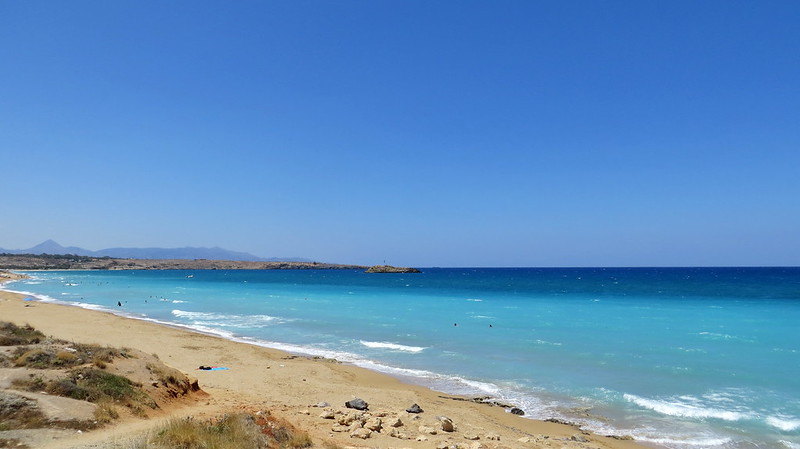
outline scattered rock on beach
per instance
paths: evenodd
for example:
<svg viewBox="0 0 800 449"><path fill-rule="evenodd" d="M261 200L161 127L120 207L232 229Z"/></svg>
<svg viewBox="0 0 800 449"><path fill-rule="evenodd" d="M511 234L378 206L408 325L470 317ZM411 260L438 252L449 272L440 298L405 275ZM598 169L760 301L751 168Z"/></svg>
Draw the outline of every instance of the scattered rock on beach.
<svg viewBox="0 0 800 449"><path fill-rule="evenodd" d="M332 410L325 410L318 416L323 419L335 419L335 412Z"/></svg>
<svg viewBox="0 0 800 449"><path fill-rule="evenodd" d="M454 425L451 419L447 417L443 416L438 416L440 417L437 417L439 421L441 426L441 430L442 430L446 432L453 432L455 429Z"/></svg>
<svg viewBox="0 0 800 449"><path fill-rule="evenodd" d="M423 411L419 405L415 403L410 407L406 409L406 412L411 413L416 413L414 414L420 413L424 412Z"/></svg>
<svg viewBox="0 0 800 449"><path fill-rule="evenodd" d="M345 405L348 408L350 408L358 410L367 410L368 408L368 403L363 400L359 398L357 398L346 402Z"/></svg>
<svg viewBox="0 0 800 449"><path fill-rule="evenodd" d="M439 432L433 427L427 426L420 426L418 429L419 433L424 434L435 435Z"/></svg>
<svg viewBox="0 0 800 449"><path fill-rule="evenodd" d="M370 437L372 433L373 432L368 429L364 428L359 428L354 430L350 433L350 437L353 438L357 438L366 439Z"/></svg>
<svg viewBox="0 0 800 449"><path fill-rule="evenodd" d="M575 434L570 437L570 438L573 442L574 441L585 443L589 441L584 435L580 434Z"/></svg>
<svg viewBox="0 0 800 449"><path fill-rule="evenodd" d="M403 440L412 439L407 434L395 428L389 432L389 436L392 437L400 439L405 439Z"/></svg>
<svg viewBox="0 0 800 449"><path fill-rule="evenodd" d="M525 414L525 412L521 409L517 407L513 407L508 411L511 413L515 415L519 415L521 416Z"/></svg>
<svg viewBox="0 0 800 449"><path fill-rule="evenodd" d="M363 425L364 420L363 416L359 413L354 411L347 414L343 414L339 417L337 421L339 424L349 426L354 422L358 422Z"/></svg>
<svg viewBox="0 0 800 449"><path fill-rule="evenodd" d="M398 427L402 427L403 425L403 423L400 418L395 418L388 421L387 424L390 427L396 428Z"/></svg>
<svg viewBox="0 0 800 449"><path fill-rule="evenodd" d="M364 428L368 429L375 432L380 432L382 428L382 422L381 418L377 417L375 417L368 419L364 424Z"/></svg>

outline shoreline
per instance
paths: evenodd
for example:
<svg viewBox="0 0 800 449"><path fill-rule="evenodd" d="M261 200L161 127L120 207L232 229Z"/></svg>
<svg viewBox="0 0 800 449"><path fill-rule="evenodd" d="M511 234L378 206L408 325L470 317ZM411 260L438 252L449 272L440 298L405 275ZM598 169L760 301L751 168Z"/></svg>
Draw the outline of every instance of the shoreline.
<svg viewBox="0 0 800 449"><path fill-rule="evenodd" d="M69 305L45 302L23 302L23 294L8 291L0 283L0 317L18 324L30 324L46 334L69 340L112 346L125 346L156 354L168 364L198 378L201 387L215 397L230 396L238 398L234 403L265 404L272 409L278 409L288 413L287 417L321 439L331 435L330 424L307 412L309 405L325 401L335 405L359 396L379 409L402 410L417 402L425 411L421 419L443 415L452 418L459 430L480 429L487 434L500 435L502 441L484 440L485 448L497 445L508 448L551 447L552 442L561 447L572 446L586 448L631 449L644 446L634 441L590 434L568 424L548 422L516 416L499 407L473 401L470 397L446 394L418 385L405 383L396 377L347 363L340 363L330 359L299 356L281 350L198 331L194 329ZM454 439L460 443L468 442L461 434L429 436L426 441L402 440L381 435L364 442L371 446L436 448L434 441ZM196 371L198 365L224 365L232 368L224 374ZM348 445L355 443L344 435L342 443ZM267 379L274 381L263 383L258 381Z"/></svg>

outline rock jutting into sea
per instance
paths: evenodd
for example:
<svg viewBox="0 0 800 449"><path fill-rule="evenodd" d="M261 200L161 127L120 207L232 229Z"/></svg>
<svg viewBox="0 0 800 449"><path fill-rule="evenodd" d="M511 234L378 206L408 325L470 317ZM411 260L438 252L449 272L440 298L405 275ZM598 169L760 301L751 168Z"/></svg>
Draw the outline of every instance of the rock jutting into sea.
<svg viewBox="0 0 800 449"><path fill-rule="evenodd" d="M403 267L397 267L386 265L376 265L372 266L366 270L366 273L421 273L421 271L415 268Z"/></svg>

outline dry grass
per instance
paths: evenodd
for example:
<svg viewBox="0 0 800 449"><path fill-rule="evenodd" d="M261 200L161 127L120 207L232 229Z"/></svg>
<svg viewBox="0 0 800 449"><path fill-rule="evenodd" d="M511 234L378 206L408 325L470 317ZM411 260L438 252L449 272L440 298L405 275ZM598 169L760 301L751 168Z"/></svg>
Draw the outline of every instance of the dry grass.
<svg viewBox="0 0 800 449"><path fill-rule="evenodd" d="M86 364L89 360L97 367L102 369L116 357L128 357L125 352L97 346L75 345L64 347L57 346L60 344L64 346L65 342L52 341L47 344L32 346L20 346L14 352L14 365L18 367L27 367L41 369L54 369L67 368Z"/></svg>
<svg viewBox="0 0 800 449"><path fill-rule="evenodd" d="M74 419L61 421L62 420L49 420L42 412L39 408L36 401L10 393L0 392L0 431L21 429L58 428L80 430L90 430L96 428L100 423L94 420L84 421Z"/></svg>
<svg viewBox="0 0 800 449"><path fill-rule="evenodd" d="M172 420L164 427L148 438L143 438L130 444L126 449L272 449L301 449L311 447L313 443L307 433L296 429L288 423L268 415L240 414L225 415L217 419L205 421L198 421L191 418ZM342 449L336 446L328 449Z"/></svg>
<svg viewBox="0 0 800 449"><path fill-rule="evenodd" d="M79 368L69 372L68 377L49 383L46 389L48 393L96 403L108 400L121 404L133 409L143 406L155 409L157 405L141 388L141 386L124 377L93 368Z"/></svg>
<svg viewBox="0 0 800 449"><path fill-rule="evenodd" d="M165 385L178 384L184 376L179 372L175 369L171 369L165 366L159 367L149 363L146 366L147 370L151 372L156 378L160 382Z"/></svg>
<svg viewBox="0 0 800 449"><path fill-rule="evenodd" d="M55 356L42 348L27 349L26 347L20 347L15 353L16 358L13 363L17 367L26 367L43 369L51 367L53 365L51 361Z"/></svg>
<svg viewBox="0 0 800 449"><path fill-rule="evenodd" d="M97 403L102 417L116 417L117 413L109 408L109 404L120 405L128 408L134 415L146 417L146 409L154 409L158 407L154 400L137 384L125 377L88 367L74 369L68 372L66 377L62 377L55 380L46 380L41 377L33 376L27 380L15 380L12 385L16 389L39 392L43 391L49 394Z"/></svg>
<svg viewBox="0 0 800 449"><path fill-rule="evenodd" d="M14 365L18 367L27 367L41 369L56 369L67 368L86 364L90 362L100 369L104 369L107 363L112 363L115 358L127 358L131 357L127 350L84 344L71 343L60 340L48 340L42 343L20 344L14 352ZM39 332L32 329L30 331Z"/></svg>
<svg viewBox="0 0 800 449"><path fill-rule="evenodd" d="M14 389L26 391L39 392L45 391L47 384L41 376L37 376L33 374L29 374L29 379L13 379L11 383L12 388Z"/></svg>
<svg viewBox="0 0 800 449"><path fill-rule="evenodd" d="M119 418L119 413L116 407L112 401L108 400L104 400L97 403L97 407L94 412L94 417L96 421L100 424L106 424L111 422Z"/></svg>
<svg viewBox="0 0 800 449"><path fill-rule="evenodd" d="M181 449L262 449L268 448L266 436L262 435L250 415L227 415L215 421L201 422L190 419L174 420L168 423L166 427L149 440L146 447L162 449L170 448Z"/></svg>
<svg viewBox="0 0 800 449"><path fill-rule="evenodd" d="M93 344L83 344L73 343L72 346L81 357L87 360L91 360L95 365L98 361L102 362L111 363L116 358L130 358L129 350L125 348L119 349L120 348L104 347Z"/></svg>
<svg viewBox="0 0 800 449"><path fill-rule="evenodd" d="M270 448L289 449L301 449L313 446L313 443L307 432L299 430L284 420L279 419L269 414L262 414L254 417L254 422L261 428L261 432L269 438Z"/></svg>
<svg viewBox="0 0 800 449"><path fill-rule="evenodd" d="M16 429L28 429L44 427L48 424L47 419L37 406L36 401L13 394L5 393L0 392L0 431Z"/></svg>
<svg viewBox="0 0 800 449"><path fill-rule="evenodd" d="M21 327L9 322L0 322L0 346L10 346L34 344L46 339L45 335L40 332L29 325L26 325Z"/></svg>
<svg viewBox="0 0 800 449"><path fill-rule="evenodd" d="M56 364L69 366L74 364L78 361L79 357L75 353L64 350L58 350L55 354L55 362Z"/></svg>
<svg viewBox="0 0 800 449"><path fill-rule="evenodd" d="M25 444L19 440L15 439L10 439L0 438L0 448L6 448L25 449L29 449L29 446Z"/></svg>

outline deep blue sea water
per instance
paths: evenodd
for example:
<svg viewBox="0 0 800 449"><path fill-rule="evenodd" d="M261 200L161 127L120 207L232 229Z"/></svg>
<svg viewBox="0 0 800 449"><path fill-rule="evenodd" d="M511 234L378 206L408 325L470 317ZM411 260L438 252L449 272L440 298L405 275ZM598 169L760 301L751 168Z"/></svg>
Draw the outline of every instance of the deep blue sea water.
<svg viewBox="0 0 800 449"><path fill-rule="evenodd" d="M453 269L431 268L420 274L368 274L358 271L75 271L27 272L32 278L5 286L43 298L191 328L235 339L301 353L333 357L447 392L491 397L520 406L530 418L563 418L602 434L630 435L640 441L673 448L800 448L800 268L695 268Z"/></svg>

